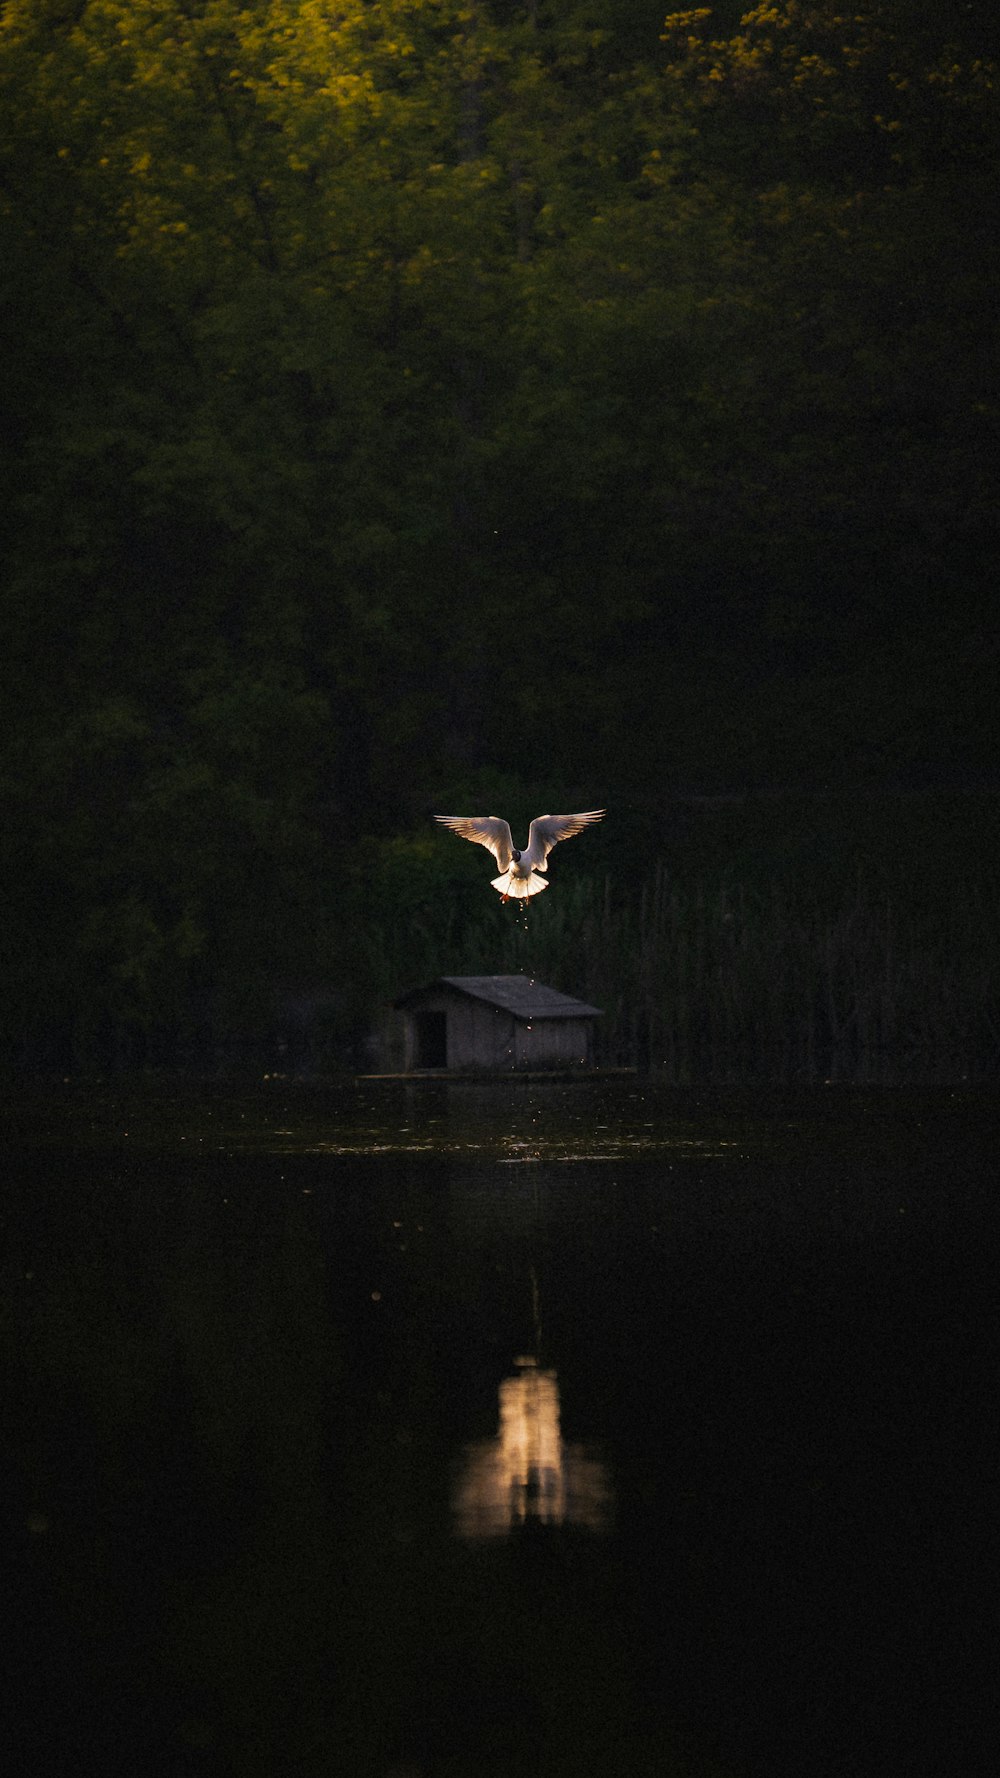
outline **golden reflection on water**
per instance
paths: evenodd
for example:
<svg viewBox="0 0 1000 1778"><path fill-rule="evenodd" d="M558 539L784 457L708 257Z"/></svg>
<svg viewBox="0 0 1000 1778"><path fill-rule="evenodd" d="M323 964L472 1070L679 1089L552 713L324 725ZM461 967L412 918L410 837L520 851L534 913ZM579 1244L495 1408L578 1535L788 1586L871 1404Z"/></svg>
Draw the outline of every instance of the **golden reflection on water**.
<svg viewBox="0 0 1000 1778"><path fill-rule="evenodd" d="M466 1446L464 1466L452 1494L455 1534L468 1539L504 1537L530 1521L549 1526L578 1525L595 1532L607 1528L611 1499L605 1464L580 1445L562 1440L557 1372L540 1368L533 1357L516 1358L516 1374L504 1379L499 1386L499 1427L496 1437Z"/></svg>

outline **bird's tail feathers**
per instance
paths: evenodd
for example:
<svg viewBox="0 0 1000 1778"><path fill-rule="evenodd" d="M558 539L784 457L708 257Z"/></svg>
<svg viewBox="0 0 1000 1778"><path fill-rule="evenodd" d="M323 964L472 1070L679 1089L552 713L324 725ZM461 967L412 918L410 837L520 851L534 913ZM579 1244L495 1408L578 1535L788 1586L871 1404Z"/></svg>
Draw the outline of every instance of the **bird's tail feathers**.
<svg viewBox="0 0 1000 1778"><path fill-rule="evenodd" d="M534 871L529 879L512 878L508 872L492 880L492 885L504 898L526 899L549 887L547 880Z"/></svg>

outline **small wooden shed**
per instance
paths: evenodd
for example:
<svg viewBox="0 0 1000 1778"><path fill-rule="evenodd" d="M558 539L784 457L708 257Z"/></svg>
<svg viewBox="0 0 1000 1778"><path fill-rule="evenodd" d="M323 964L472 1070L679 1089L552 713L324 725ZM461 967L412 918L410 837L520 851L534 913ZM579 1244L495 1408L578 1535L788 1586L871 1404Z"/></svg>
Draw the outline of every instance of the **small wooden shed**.
<svg viewBox="0 0 1000 1778"><path fill-rule="evenodd" d="M594 1021L601 1016L600 1010L522 975L492 975L484 976L442 976L427 985L404 994L393 1003L404 1019L404 1067L406 1071L445 1070L496 1072L589 1066L592 1060Z"/></svg>

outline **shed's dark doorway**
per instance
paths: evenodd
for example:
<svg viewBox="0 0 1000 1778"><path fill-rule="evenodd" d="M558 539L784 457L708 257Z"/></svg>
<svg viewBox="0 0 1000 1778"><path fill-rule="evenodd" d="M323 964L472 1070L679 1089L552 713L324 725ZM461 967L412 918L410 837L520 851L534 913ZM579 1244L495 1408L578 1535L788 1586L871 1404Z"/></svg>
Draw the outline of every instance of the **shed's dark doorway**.
<svg viewBox="0 0 1000 1778"><path fill-rule="evenodd" d="M415 1014L416 1028L416 1067L423 1069L445 1068L447 1064L447 1014L442 1011L422 1011Z"/></svg>

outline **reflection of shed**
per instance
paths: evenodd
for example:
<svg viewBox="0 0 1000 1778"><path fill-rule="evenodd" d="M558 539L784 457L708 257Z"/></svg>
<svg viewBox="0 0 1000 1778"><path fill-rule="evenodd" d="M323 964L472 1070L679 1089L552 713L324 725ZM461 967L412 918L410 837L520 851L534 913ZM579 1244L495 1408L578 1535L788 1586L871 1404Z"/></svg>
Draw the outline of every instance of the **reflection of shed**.
<svg viewBox="0 0 1000 1778"><path fill-rule="evenodd" d="M493 1071L579 1067L591 1063L594 1021L601 1016L599 1009L557 991L521 974L484 976L446 976L400 997L394 1004L405 1017L405 1071L433 1069Z"/></svg>

